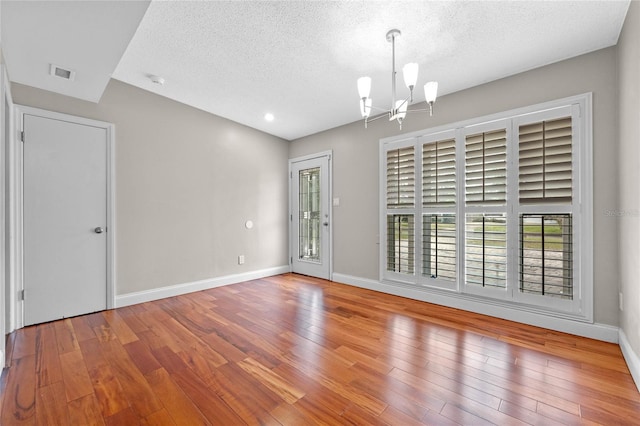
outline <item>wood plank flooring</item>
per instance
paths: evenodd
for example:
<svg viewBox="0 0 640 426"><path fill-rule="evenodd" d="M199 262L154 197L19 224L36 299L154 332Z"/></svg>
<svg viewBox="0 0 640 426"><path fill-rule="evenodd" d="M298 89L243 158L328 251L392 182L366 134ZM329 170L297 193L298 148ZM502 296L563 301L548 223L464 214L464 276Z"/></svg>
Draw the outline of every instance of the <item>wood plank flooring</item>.
<svg viewBox="0 0 640 426"><path fill-rule="evenodd" d="M262 424L281 425L336 424L441 425L530 424L638 424L640 420L640 397L617 345L606 343L293 274L287 274L30 327L14 332L9 339L10 366L0 378L0 425L219 425Z"/></svg>

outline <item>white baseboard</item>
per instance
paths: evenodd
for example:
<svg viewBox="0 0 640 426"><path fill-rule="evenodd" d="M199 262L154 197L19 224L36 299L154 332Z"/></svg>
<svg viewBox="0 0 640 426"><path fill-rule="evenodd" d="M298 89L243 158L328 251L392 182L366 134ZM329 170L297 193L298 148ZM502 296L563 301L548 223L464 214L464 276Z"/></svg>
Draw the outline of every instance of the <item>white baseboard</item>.
<svg viewBox="0 0 640 426"><path fill-rule="evenodd" d="M636 385L640 392L640 357L635 352L631 346L623 330L621 328L619 331L619 341L620 347L628 367Z"/></svg>
<svg viewBox="0 0 640 426"><path fill-rule="evenodd" d="M180 295L227 285L287 273L291 270L289 265L282 266L253 271L186 283L147 290L119 295L116 296L116 307L122 307Z"/></svg>
<svg viewBox="0 0 640 426"><path fill-rule="evenodd" d="M492 304L470 298L461 298L443 293L436 293L417 288L413 289L391 285L379 281L352 276L344 274L334 273L332 277L334 281L385 293L468 311L540 327L613 343L618 343L618 327L604 324L583 322L549 315L544 313L533 312Z"/></svg>

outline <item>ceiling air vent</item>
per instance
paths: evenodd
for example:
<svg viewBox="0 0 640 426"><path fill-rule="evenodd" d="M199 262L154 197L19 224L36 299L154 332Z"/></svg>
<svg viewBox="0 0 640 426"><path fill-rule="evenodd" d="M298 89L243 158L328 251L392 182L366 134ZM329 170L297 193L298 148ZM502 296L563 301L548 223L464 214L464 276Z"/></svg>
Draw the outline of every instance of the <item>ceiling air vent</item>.
<svg viewBox="0 0 640 426"><path fill-rule="evenodd" d="M68 80L73 81L75 77L75 72L58 66L54 64L50 64L50 74L53 76L59 77Z"/></svg>

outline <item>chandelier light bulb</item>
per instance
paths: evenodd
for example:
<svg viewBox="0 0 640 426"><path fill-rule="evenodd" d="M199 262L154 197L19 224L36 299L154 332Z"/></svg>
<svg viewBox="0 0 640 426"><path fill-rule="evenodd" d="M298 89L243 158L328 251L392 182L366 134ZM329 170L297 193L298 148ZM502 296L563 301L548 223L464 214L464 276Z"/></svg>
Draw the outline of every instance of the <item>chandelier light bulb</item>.
<svg viewBox="0 0 640 426"><path fill-rule="evenodd" d="M438 84L437 82L433 81L425 84L424 88L425 94L425 98L427 103L432 104L435 102L437 96Z"/></svg>
<svg viewBox="0 0 640 426"><path fill-rule="evenodd" d="M403 74L406 87L411 90L415 87L417 80L419 65L416 63L407 63L403 68Z"/></svg>
<svg viewBox="0 0 640 426"><path fill-rule="evenodd" d="M424 87L425 95L425 99L429 106L429 112L430 116L433 116L433 105L436 99L437 95L438 83L433 81L427 83Z"/></svg>
<svg viewBox="0 0 640 426"><path fill-rule="evenodd" d="M358 89L359 94L361 99L369 97L371 88L371 78L366 76L358 79L357 83Z"/></svg>

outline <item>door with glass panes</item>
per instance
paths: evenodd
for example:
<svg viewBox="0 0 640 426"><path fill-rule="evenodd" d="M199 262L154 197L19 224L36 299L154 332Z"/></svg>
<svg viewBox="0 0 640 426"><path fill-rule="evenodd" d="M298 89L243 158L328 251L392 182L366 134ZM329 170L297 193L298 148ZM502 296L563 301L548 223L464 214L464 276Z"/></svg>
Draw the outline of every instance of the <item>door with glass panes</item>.
<svg viewBox="0 0 640 426"><path fill-rule="evenodd" d="M331 264L331 248L330 233L331 229L330 194L330 153L324 153L316 156L290 160L290 198L291 212L290 216L291 256L292 272L326 279L330 279Z"/></svg>

